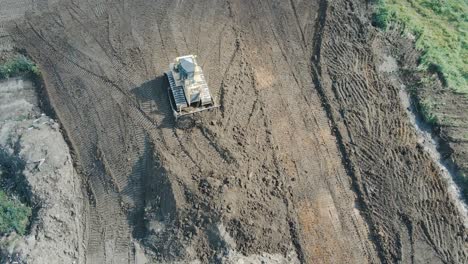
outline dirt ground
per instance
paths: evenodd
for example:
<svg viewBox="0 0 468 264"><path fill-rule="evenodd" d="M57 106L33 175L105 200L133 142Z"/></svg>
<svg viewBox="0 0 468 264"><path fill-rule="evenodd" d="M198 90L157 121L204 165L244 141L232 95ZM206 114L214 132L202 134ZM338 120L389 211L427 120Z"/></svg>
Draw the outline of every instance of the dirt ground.
<svg viewBox="0 0 468 264"><path fill-rule="evenodd" d="M356 21L356 17L348 18L341 14L346 13L346 6L334 9L330 4L328 16L336 19L325 23L320 56L316 64L318 80L330 109L332 119L339 132L338 140L346 154L352 173L357 181L357 189L364 202L369 221L376 239L382 259L389 262L446 263L465 263L467 258L466 245L466 215L461 214L447 193L447 184L440 175L439 169L420 145L416 141L416 135L401 104L398 99L400 87L393 85L385 74L379 74L377 69L383 62L381 53L386 44L379 34L372 30L366 30L366 25ZM351 5L348 9L355 9L359 6Z"/></svg>
<svg viewBox="0 0 468 264"><path fill-rule="evenodd" d="M421 52L414 50L413 43L410 39L398 38L393 36L401 34L396 30L387 33L385 40L390 46L387 51L394 55L400 65L404 65L404 69L400 75L406 85L415 89L415 96L421 101L425 102L431 106L431 110L435 115L438 125L433 129L435 134L440 138L441 143L440 150L443 155L443 160L457 171L455 178L459 183L462 192L464 192L464 200L468 199L468 117L466 109L468 108L468 96L461 94L455 92L444 85L444 79L436 73L423 73L418 70L417 64L418 58ZM421 81L428 78L432 82Z"/></svg>
<svg viewBox="0 0 468 264"><path fill-rule="evenodd" d="M434 163L418 144L415 133L399 100L398 91L379 70L381 41L366 18L366 3L353 0L277 1L98 1L88 0L24 5L24 15L4 23L5 31L16 47L23 49L37 62L42 71L48 97L72 149L75 165L85 184L90 207L84 240L86 263L135 263L147 261L161 263L262 263L428 263L464 263L467 259L465 217L458 212L447 194L447 187ZM186 54L197 54L212 92L221 105L219 110L201 113L177 123L173 119L167 99L167 81L162 76L172 58Z"/></svg>

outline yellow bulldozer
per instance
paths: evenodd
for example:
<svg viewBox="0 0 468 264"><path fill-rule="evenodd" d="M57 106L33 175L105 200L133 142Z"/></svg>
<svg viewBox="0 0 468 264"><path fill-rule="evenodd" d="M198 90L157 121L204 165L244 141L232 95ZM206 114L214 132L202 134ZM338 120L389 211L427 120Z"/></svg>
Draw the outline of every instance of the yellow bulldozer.
<svg viewBox="0 0 468 264"><path fill-rule="evenodd" d="M165 73L169 83L168 92L173 112L176 119L181 116L215 108L219 106L215 104L210 92L201 67L197 64L196 55L188 55L186 56L177 57L169 66L170 70Z"/></svg>

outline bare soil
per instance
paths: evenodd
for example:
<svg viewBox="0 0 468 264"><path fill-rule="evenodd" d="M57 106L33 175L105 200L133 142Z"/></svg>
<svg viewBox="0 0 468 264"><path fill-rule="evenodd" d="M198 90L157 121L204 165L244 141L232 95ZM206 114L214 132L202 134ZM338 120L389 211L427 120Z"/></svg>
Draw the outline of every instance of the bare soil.
<svg viewBox="0 0 468 264"><path fill-rule="evenodd" d="M131 1L61 1L54 4L45 2L39 7L25 5L25 14L6 23L7 31L16 47L23 49L41 66L47 95L72 149L75 165L85 184L90 209L84 238L85 262L90 263L135 263L147 261L161 263L238 263L242 261L256 263L376 263L398 262L409 263L463 263L467 258L466 245L467 233L461 216L448 194L447 186L431 158L417 142L417 136L398 97L398 89L379 71L382 42L366 18L366 3L359 1L320 0L316 1ZM212 92L221 105L219 110L200 113L176 123L171 114L166 90L168 85L163 75L172 59L184 54L197 54Z"/></svg>
<svg viewBox="0 0 468 264"><path fill-rule="evenodd" d="M356 5L345 5L337 6L330 4L327 15L335 20L329 19L325 22L319 57L315 62L319 88L323 93L331 113L331 118L339 133L337 137L348 161L352 177L356 179L358 193L366 207L365 211L377 243L381 259L385 262L450 263L462 263L467 260L465 215L461 214L447 190L447 183L441 175L440 169L417 141L417 136L399 99L400 87L393 84L386 74L379 74L378 68L384 63L382 51L387 44L380 34L370 28L355 16L343 15L360 7ZM417 53L407 55L417 58Z"/></svg>
<svg viewBox="0 0 468 264"><path fill-rule="evenodd" d="M407 86L415 100L428 103L437 120L437 125L433 127L432 131L440 140L440 148L439 150L442 154L442 160L455 170L455 180L460 188L465 202L468 200L468 116L466 110L468 106L468 95L456 93L445 85L442 75L436 72L421 72L418 68L418 59L421 54L421 52L414 49L414 44L411 39L398 37L401 31L398 28L388 32L384 42L387 43L387 52L392 54L397 59L398 63L402 68L399 75L402 83ZM424 79L432 81L423 81Z"/></svg>

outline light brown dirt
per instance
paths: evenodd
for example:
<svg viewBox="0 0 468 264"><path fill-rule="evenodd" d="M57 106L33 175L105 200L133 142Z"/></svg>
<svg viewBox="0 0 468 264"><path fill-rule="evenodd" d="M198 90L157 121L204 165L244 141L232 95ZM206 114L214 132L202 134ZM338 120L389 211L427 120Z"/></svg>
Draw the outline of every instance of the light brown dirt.
<svg viewBox="0 0 468 264"><path fill-rule="evenodd" d="M397 90L378 75L372 47L374 36L365 18L365 7L358 1L205 1L64 1L47 7L47 12L28 13L24 19L10 24L9 31L18 47L24 48L41 67L48 95L73 149L79 172L87 183L91 217L87 224L86 259L87 263L133 263L138 257L133 240L141 241L150 261L218 263L240 260L315 263L336 263L421 262L462 263L466 258L465 245L466 231L429 156L417 146L414 132L399 102ZM213 93L221 105L220 110L200 113L178 123L174 123L167 100L166 83L163 74L174 57L191 53L198 55Z"/></svg>
<svg viewBox="0 0 468 264"><path fill-rule="evenodd" d="M23 194L25 202L32 208L33 213L27 235L23 237L15 233L0 235L0 263L84 263L84 249L83 245L87 202L84 198L81 180L74 170L68 147L59 130L59 126L53 119L41 113L38 107L39 103L33 83L29 80L20 77L0 81L0 166L3 171L2 178L2 188L8 187L6 176L18 195Z"/></svg>

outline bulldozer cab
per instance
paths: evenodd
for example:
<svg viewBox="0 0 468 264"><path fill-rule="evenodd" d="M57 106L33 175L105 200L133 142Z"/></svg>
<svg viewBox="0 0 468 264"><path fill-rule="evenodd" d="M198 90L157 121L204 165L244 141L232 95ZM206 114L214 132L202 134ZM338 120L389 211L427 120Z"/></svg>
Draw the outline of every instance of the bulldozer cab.
<svg viewBox="0 0 468 264"><path fill-rule="evenodd" d="M210 92L201 67L197 63L195 55L188 55L186 56L178 57L170 65L170 71L166 72L169 83L169 94L171 101L171 105L174 111L176 118L182 115L191 114L205 110L211 109L217 107L215 104Z"/></svg>

